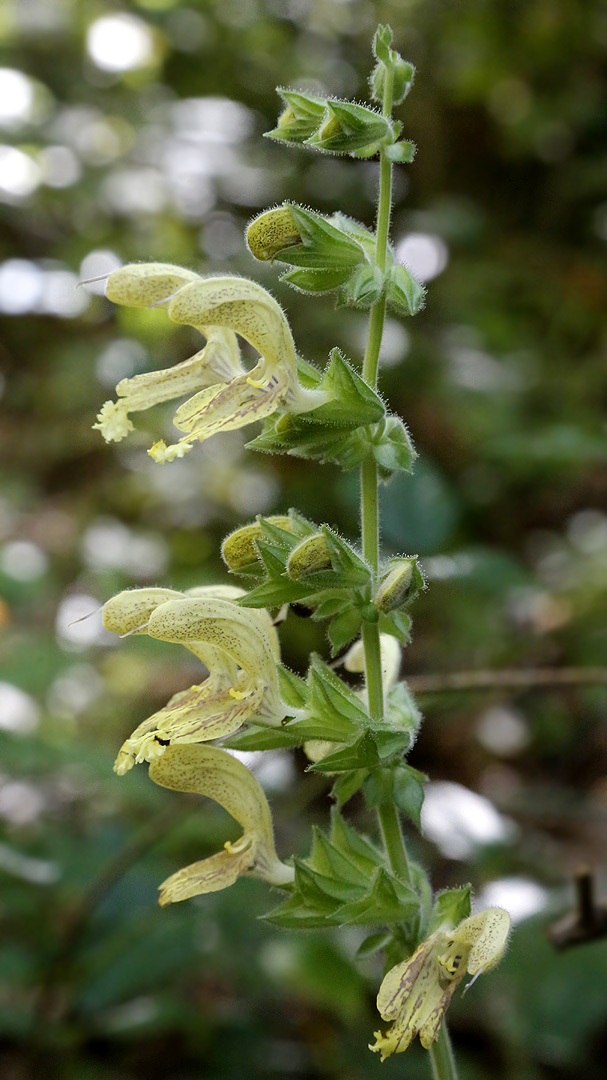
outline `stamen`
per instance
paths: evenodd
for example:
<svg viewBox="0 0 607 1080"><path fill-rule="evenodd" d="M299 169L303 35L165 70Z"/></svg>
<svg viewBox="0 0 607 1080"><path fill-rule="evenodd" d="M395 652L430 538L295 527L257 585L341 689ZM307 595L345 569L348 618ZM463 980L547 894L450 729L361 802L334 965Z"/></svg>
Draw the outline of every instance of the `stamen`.
<svg viewBox="0 0 607 1080"><path fill-rule="evenodd" d="M99 607L88 613L78 618L73 620L67 624L68 628L87 620L97 614L102 610L103 605L100 605Z"/></svg>
<svg viewBox="0 0 607 1080"><path fill-rule="evenodd" d="M176 297L183 287L183 285L172 294L163 299L160 300L150 305L149 304L150 310L151 309L166 303Z"/></svg>
<svg viewBox="0 0 607 1080"><path fill-rule="evenodd" d="M149 619L144 623L123 634L119 635L121 639L132 635L137 632L146 628L149 624Z"/></svg>
<svg viewBox="0 0 607 1080"><path fill-rule="evenodd" d="M115 271L113 270L105 273L96 277L79 281L75 287L77 288L86 285L100 281L108 279L110 275Z"/></svg>
<svg viewBox="0 0 607 1080"><path fill-rule="evenodd" d="M483 969L480 969L474 976L465 986L461 996L463 997L478 978L483 972Z"/></svg>

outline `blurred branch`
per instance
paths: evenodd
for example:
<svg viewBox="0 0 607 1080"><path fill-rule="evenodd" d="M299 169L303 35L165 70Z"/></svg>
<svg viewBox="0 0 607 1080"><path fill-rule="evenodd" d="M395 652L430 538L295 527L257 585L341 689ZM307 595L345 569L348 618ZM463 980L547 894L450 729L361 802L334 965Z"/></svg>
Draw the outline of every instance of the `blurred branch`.
<svg viewBox="0 0 607 1080"><path fill-rule="evenodd" d="M583 866L576 871L575 880L577 904L576 909L548 928L548 937L556 949L563 949L595 940L607 936L607 904L596 902L594 876L590 868Z"/></svg>
<svg viewBox="0 0 607 1080"><path fill-rule="evenodd" d="M607 685L607 668L589 667L570 668L543 668L488 670L469 671L423 675L414 675L407 678L407 683L412 693L438 693L456 691L495 689L526 689L543 686L576 685Z"/></svg>
<svg viewBox="0 0 607 1080"><path fill-rule="evenodd" d="M191 806L177 808L172 805L149 820L134 837L104 868L68 912L62 926L58 930L56 948L38 993L33 1016L34 1029L66 1019L70 1012L70 998L69 991L70 975L83 933L92 914L106 896L145 853L159 840L165 837L168 830L192 810Z"/></svg>

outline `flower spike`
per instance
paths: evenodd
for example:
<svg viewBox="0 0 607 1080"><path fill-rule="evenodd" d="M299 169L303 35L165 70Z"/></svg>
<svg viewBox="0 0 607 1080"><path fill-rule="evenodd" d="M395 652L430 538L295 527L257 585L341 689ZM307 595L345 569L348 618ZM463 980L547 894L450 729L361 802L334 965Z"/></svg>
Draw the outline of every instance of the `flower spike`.
<svg viewBox="0 0 607 1080"><path fill-rule="evenodd" d="M222 805L243 827L243 835L237 842L226 842L223 850L203 860L185 867L169 877L160 887L159 904L164 905L229 887L241 876L259 877L275 885L284 885L293 881L294 871L279 860L275 850L270 808L262 788L251 772L237 759L225 751L207 746L173 746L150 766L150 778L156 783L172 790L203 795Z"/></svg>
<svg viewBox="0 0 607 1080"><path fill-rule="evenodd" d="M394 966L383 979L377 998L377 1007L383 1019L395 1021L387 1033L375 1032L376 1043L369 1048L381 1054L381 1061L392 1054L404 1052L418 1033L423 1047L429 1049L438 1036L442 1020L455 992L467 973L475 977L497 965L504 952L510 929L510 915L502 908L490 908L464 920L453 929L442 926L420 945L410 958Z"/></svg>
<svg viewBox="0 0 607 1080"><path fill-rule="evenodd" d="M105 293L113 302L138 307L163 306L172 322L197 328L207 339L206 347L189 359L169 369L139 375L121 381L117 387L118 400L105 402L94 425L108 441L120 441L134 428L129 414L181 396L193 395L177 409L174 420L177 428L187 434L170 447L161 439L148 452L160 463L184 456L197 441L201 442L217 432L243 427L280 409L292 412L306 412L324 403L328 395L301 387L297 378L297 360L291 330L282 309L266 290L254 282L238 277L203 278L193 272L170 264L150 263L124 266L109 275ZM260 353L260 360L249 374L240 360L236 334L243 336Z"/></svg>
<svg viewBox="0 0 607 1080"><path fill-rule="evenodd" d="M208 667L209 675L202 683L176 693L165 706L142 722L121 747L114 768L121 776L138 762L156 760L174 743L198 743L226 737L255 717L271 724L279 724L287 712L278 693L277 665L280 659L277 635L267 612L262 609L243 609L233 602L243 591L231 586L194 588L185 594L166 589L134 589L119 594L104 605L103 616L105 628L121 634L147 634L160 640L182 643Z"/></svg>

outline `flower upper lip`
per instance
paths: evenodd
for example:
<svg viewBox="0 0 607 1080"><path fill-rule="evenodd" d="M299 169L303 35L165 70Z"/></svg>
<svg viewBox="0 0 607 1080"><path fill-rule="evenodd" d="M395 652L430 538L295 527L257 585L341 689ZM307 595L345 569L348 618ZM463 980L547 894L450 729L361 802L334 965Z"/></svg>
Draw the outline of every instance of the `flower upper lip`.
<svg viewBox="0 0 607 1080"><path fill-rule="evenodd" d="M184 395L192 395L177 410L174 419L177 428L187 434L170 447L161 439L148 452L160 463L184 456L196 441L203 441L217 432L240 428L281 408L294 412L311 411L326 400L326 394L301 387L298 381L296 352L289 324L279 304L260 284L237 276L204 277L170 264L130 264L111 273L105 291L113 302L139 307L164 306L172 322L197 328L207 339L206 346L191 358L171 368L123 379L117 386L117 402L105 402L94 426L101 431L106 441L120 441L134 428L129 414ZM240 358L236 334L248 341L259 354L259 360L250 372L246 371Z"/></svg>
<svg viewBox="0 0 607 1080"><path fill-rule="evenodd" d="M244 609L233 602L243 591L232 586L195 588L185 593L164 589L143 589L127 590L106 603L103 612L105 628L122 633L147 634L160 640L183 644L209 668L209 675L202 683L176 693L165 706L143 721L121 747L114 768L122 775L136 763L155 760L173 743L201 743L231 735L253 716L277 724L285 717L285 707L279 697L277 667L280 658L277 634L265 609Z"/></svg>
<svg viewBox="0 0 607 1080"><path fill-rule="evenodd" d="M192 746L170 746L162 757L150 764L150 776L156 783L176 791L201 794L214 800L226 809L243 827L243 834L238 841L228 841L220 852L176 872L161 885L159 903L163 905L227 887L243 875L259 877L276 885L285 885L293 880L293 869L279 861L274 844L271 812L263 790L254 776L241 762L225 751L204 745Z"/></svg>

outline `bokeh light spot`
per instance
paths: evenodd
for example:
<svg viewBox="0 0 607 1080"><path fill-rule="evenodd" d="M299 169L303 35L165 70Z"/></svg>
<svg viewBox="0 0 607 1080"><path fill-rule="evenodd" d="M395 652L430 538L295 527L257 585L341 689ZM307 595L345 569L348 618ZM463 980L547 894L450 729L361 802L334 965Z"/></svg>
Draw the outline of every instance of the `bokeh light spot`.
<svg viewBox="0 0 607 1080"><path fill-rule="evenodd" d="M435 234L416 232L411 232L396 243L396 260L406 266L420 282L427 282L435 278L446 268L448 261L448 249L443 239Z"/></svg>
<svg viewBox="0 0 607 1080"><path fill-rule="evenodd" d="M101 17L90 25L87 35L87 50L92 60L100 69L111 72L120 72L146 67L154 58L154 41L151 31L144 21L131 15L123 13Z"/></svg>
<svg viewBox="0 0 607 1080"><path fill-rule="evenodd" d="M31 117L34 101L34 93L31 81L20 71L8 68L0 68L0 125L10 127L27 121Z"/></svg>
<svg viewBox="0 0 607 1080"><path fill-rule="evenodd" d="M40 167L30 156L16 147L0 145L0 198L2 192L9 196L17 198L26 198L34 192L41 182L42 174Z"/></svg>

